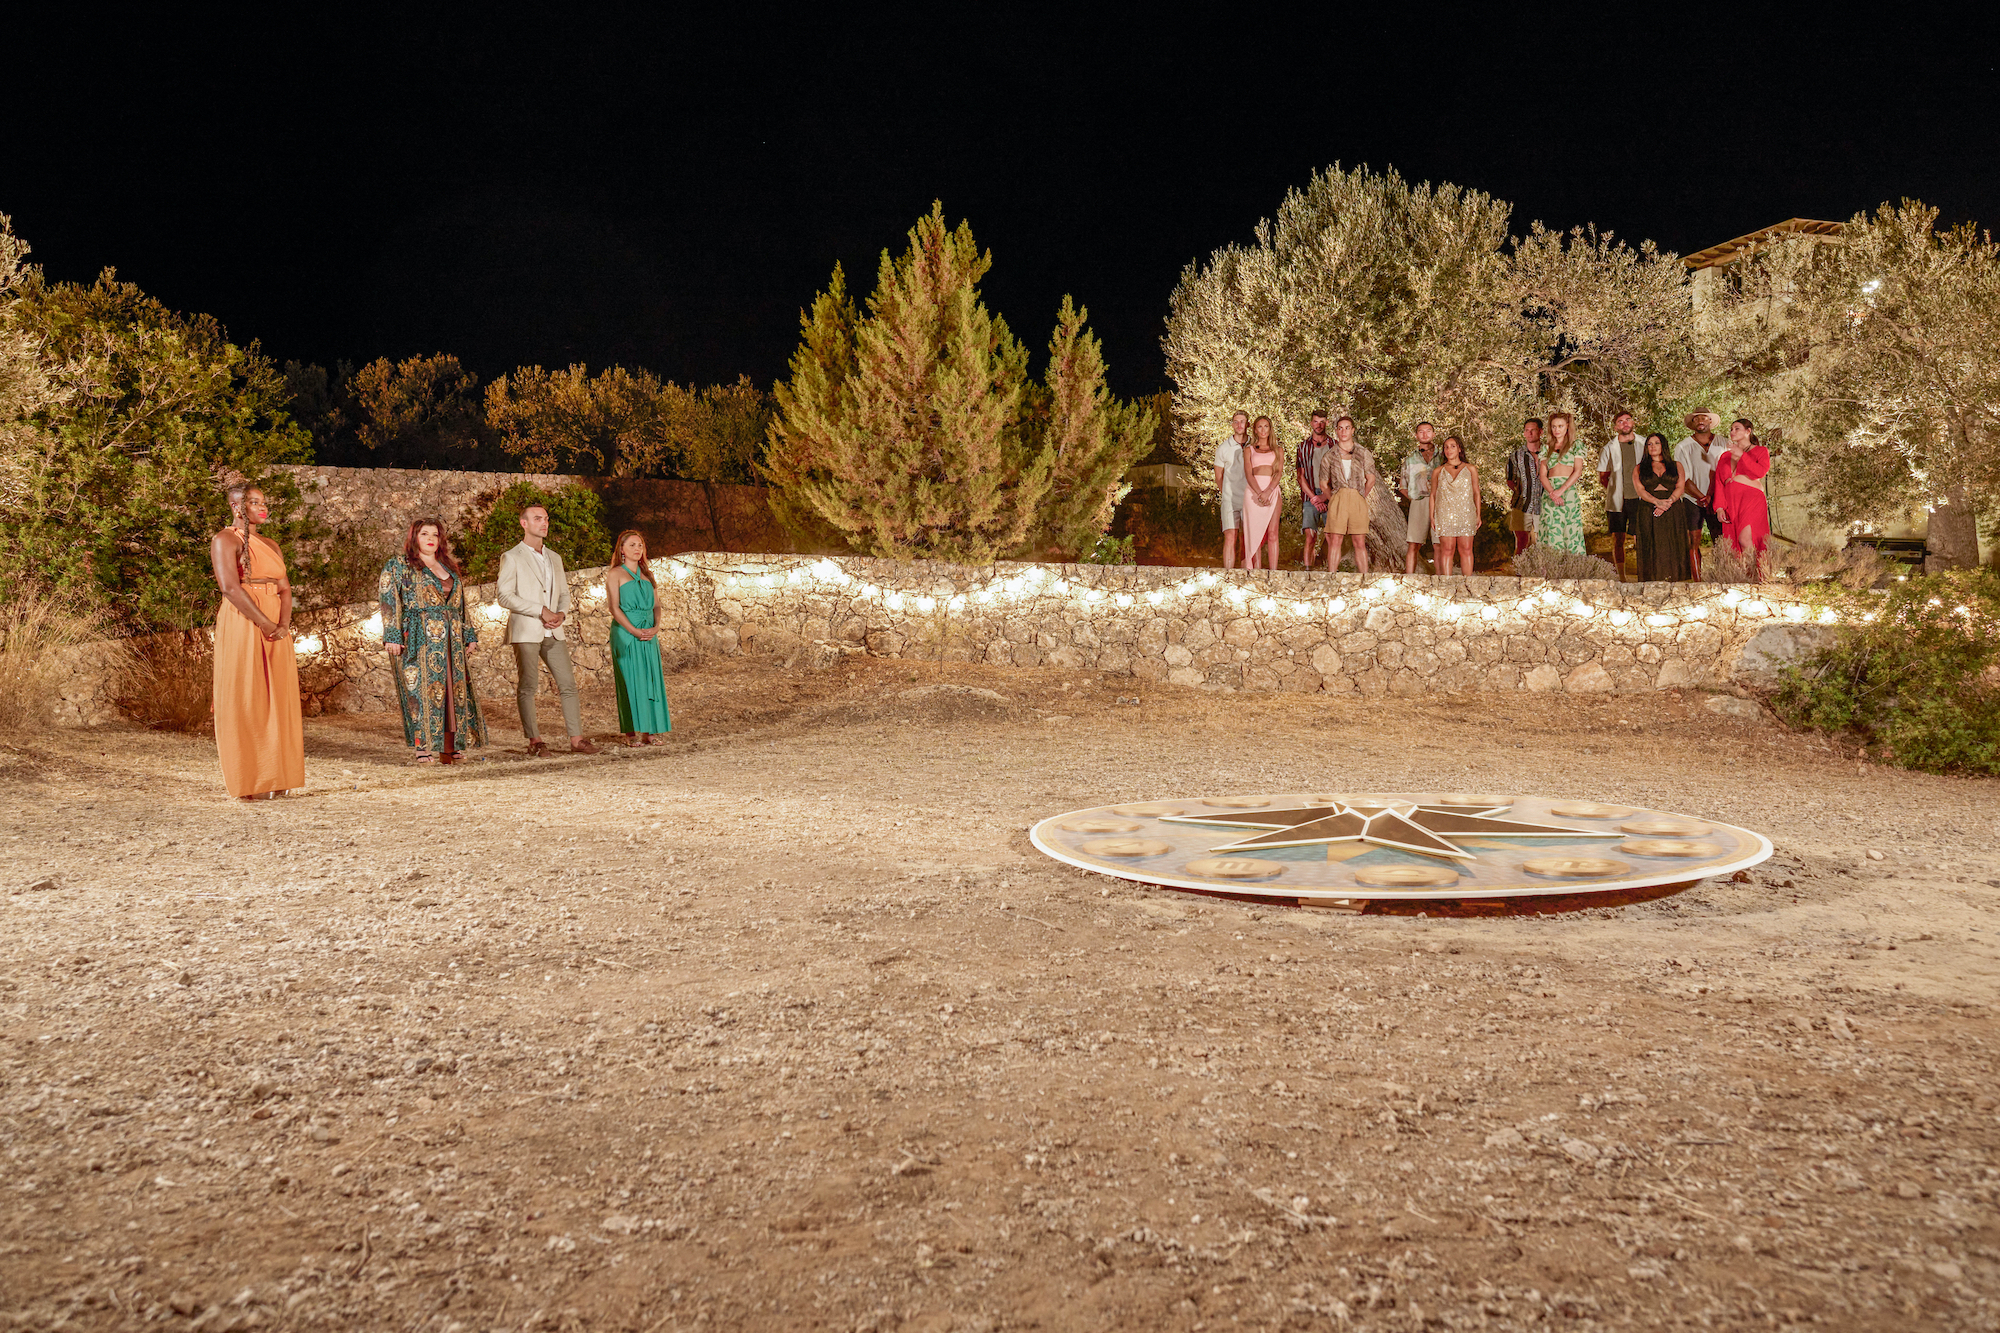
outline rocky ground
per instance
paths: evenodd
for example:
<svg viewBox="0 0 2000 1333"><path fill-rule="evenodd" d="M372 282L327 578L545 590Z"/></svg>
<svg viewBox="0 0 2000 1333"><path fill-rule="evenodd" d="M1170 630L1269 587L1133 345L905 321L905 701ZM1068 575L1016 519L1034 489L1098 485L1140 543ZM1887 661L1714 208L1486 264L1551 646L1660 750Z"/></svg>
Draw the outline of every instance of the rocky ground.
<svg viewBox="0 0 2000 1333"><path fill-rule="evenodd" d="M252 806L223 797L206 740L112 729L17 738L0 751L11 808L0 885L0 1313L22 1328L582 1329L1993 1328L2000 1319L1995 997L2000 895L1996 786L1885 771L1761 721L1714 716L1692 695L1361 700L1208 694L1085 674L864 662L814 676L738 659L673 678L676 736L664 749L526 761L499 699L492 757L451 771L409 769L387 717L312 720L305 794ZM1629 801L1758 827L1779 850L1744 883L1711 883L1655 903L1555 917L1451 919L1313 913L1151 891L1071 870L1037 854L1024 829L1046 814L1113 801L1298 786L1520 790Z"/></svg>

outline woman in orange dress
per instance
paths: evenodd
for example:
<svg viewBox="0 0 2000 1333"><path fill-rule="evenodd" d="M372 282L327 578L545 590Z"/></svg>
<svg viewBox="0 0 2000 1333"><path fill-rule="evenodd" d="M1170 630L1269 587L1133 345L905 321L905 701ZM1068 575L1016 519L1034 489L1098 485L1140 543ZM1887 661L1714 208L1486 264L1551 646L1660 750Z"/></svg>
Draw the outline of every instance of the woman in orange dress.
<svg viewBox="0 0 2000 1333"><path fill-rule="evenodd" d="M216 738L227 791L241 799L263 799L304 785L300 691L291 630L292 599L282 554L277 544L255 532L269 517L262 490L240 483L227 490L234 522L211 539L211 564L223 598L215 630L213 705Z"/></svg>

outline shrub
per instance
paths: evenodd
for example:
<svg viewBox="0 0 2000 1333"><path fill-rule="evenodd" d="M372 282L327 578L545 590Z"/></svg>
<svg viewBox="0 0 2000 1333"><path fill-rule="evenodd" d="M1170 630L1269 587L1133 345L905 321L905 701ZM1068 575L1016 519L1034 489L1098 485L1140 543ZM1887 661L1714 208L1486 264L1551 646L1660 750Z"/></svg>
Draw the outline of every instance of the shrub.
<svg viewBox="0 0 2000 1333"><path fill-rule="evenodd" d="M52 723L58 716L62 685L81 667L113 673L114 678L122 678L129 661L122 643L106 638L108 617L71 595L64 595L35 584L15 582L0 587L0 660L0 728L11 730ZM78 662L81 653L90 655L89 663Z"/></svg>
<svg viewBox="0 0 2000 1333"><path fill-rule="evenodd" d="M126 717L155 729L187 733L207 732L213 728L213 644L211 631L198 629L158 633L130 641L133 657L117 704Z"/></svg>
<svg viewBox="0 0 2000 1333"><path fill-rule="evenodd" d="M1914 577L1891 588L1870 619L1849 623L1836 642L1787 672L1772 702L1779 715L1793 725L1829 733L1847 733L1881 749L1896 765L1928 771L2000 774L2000 606L2000 573L1983 569Z"/></svg>
<svg viewBox="0 0 2000 1333"><path fill-rule="evenodd" d="M523 539L518 517L525 508L538 503L547 509L551 523L546 544L562 556L567 568L587 568L610 563L612 535L606 527L603 502L595 492L575 485L547 492L527 482L518 482L494 496L483 519L471 524L454 541L462 566L471 580L481 582L496 579L501 556Z"/></svg>
<svg viewBox="0 0 2000 1333"><path fill-rule="evenodd" d="M1481 525L1474 535L1474 569L1494 570L1513 557L1515 550L1515 535L1507 526L1509 507L1502 505L1484 504Z"/></svg>
<svg viewBox="0 0 2000 1333"><path fill-rule="evenodd" d="M1613 580L1616 576L1610 564L1593 556L1561 551L1537 542L1513 558L1513 569L1516 576L1557 580Z"/></svg>

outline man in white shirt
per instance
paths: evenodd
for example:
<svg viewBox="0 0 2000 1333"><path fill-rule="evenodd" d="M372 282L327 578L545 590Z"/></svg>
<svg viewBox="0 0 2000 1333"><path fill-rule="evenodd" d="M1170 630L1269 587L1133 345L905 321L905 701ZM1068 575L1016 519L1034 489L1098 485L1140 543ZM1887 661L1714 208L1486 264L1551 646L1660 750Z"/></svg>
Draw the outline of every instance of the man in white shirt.
<svg viewBox="0 0 2000 1333"><path fill-rule="evenodd" d="M1426 420L1416 427L1417 450L1406 457L1399 473L1398 492L1408 504L1406 519L1406 574L1416 574L1423 544L1430 540L1428 488L1434 469L1434 425Z"/></svg>
<svg viewBox="0 0 2000 1333"><path fill-rule="evenodd" d="M519 516L525 539L502 557L497 588L497 600L509 612L508 639L517 660L517 705L530 755L546 754L548 746L540 739L535 700L542 666L545 662L558 688L572 752L595 753L597 748L582 734L579 703L563 626L573 606L561 557L545 546L550 520L546 508L532 503Z"/></svg>
<svg viewBox="0 0 2000 1333"><path fill-rule="evenodd" d="M1633 415L1628 411L1620 411L1614 419L1615 438L1604 447L1598 462L1598 476L1605 495L1607 525L1612 536L1614 554L1613 567L1621 581L1625 578L1624 555L1626 534L1629 530L1636 534L1638 509L1645 501L1627 496L1632 476L1643 448L1637 439Z"/></svg>
<svg viewBox="0 0 2000 1333"><path fill-rule="evenodd" d="M1715 431L1720 422L1719 414L1702 409L1684 418L1684 424L1692 433L1675 446L1674 457L1686 481L1685 502L1692 507L1689 514L1690 569L1695 580L1700 580L1700 542L1704 526L1714 540L1722 535L1721 523L1712 506L1712 482L1714 468L1729 447L1727 441L1716 436Z"/></svg>
<svg viewBox="0 0 2000 1333"><path fill-rule="evenodd" d="M1219 499L1223 568L1235 569L1237 548L1241 532L1246 491L1246 479L1243 457L1248 425L1247 413L1239 410L1233 414L1231 421L1232 434L1218 445L1215 454L1215 482Z"/></svg>

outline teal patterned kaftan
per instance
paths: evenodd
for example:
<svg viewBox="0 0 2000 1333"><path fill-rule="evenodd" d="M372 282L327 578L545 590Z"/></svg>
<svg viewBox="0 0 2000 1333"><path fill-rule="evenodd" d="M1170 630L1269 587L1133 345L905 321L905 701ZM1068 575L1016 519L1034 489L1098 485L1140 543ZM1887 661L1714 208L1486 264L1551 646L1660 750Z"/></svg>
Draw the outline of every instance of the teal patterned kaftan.
<svg viewBox="0 0 2000 1333"><path fill-rule="evenodd" d="M399 555L387 562L378 581L383 644L403 644L404 652L392 661L408 744L424 752L443 753L448 732L453 734L453 750L486 744L486 732L475 694L470 685L465 649L478 642L477 632L469 623L463 577L444 582L420 563L413 566Z"/></svg>

